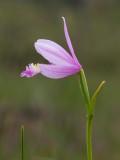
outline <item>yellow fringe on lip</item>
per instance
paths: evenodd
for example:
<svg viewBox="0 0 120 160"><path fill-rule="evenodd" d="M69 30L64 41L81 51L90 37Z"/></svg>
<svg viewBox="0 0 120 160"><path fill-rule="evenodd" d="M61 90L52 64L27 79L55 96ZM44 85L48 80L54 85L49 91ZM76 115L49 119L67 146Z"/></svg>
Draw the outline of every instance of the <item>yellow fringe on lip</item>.
<svg viewBox="0 0 120 160"><path fill-rule="evenodd" d="M32 68L35 72L39 72L40 70L40 64L39 63L35 64L31 63L30 65L29 63L29 68Z"/></svg>

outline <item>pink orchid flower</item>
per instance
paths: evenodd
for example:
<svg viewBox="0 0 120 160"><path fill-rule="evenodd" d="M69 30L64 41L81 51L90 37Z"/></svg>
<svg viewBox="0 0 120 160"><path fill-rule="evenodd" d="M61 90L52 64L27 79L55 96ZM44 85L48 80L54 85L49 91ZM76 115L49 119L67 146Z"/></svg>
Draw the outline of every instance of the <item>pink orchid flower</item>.
<svg viewBox="0 0 120 160"><path fill-rule="evenodd" d="M35 43L34 45L37 52L41 55L47 60L48 60L50 64L33 64L33 63L28 65L25 70L21 73L21 77L32 77L40 73L41 74L49 78L56 79L62 78L78 73L81 69L82 67L77 58L74 51L69 35L65 19L66 18L62 17L64 24L64 31L67 44L69 48L71 54L70 54L62 47L58 44L50 40L44 39L38 39Z"/></svg>

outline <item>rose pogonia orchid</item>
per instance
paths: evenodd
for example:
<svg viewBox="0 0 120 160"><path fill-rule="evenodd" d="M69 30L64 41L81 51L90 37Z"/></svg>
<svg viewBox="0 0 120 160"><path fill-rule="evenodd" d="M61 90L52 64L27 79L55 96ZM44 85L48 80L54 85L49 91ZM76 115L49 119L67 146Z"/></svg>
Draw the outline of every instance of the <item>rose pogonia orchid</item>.
<svg viewBox="0 0 120 160"><path fill-rule="evenodd" d="M50 62L50 64L33 64L33 63L26 66L26 70L25 70L21 73L21 77L32 77L40 73L46 77L55 79L62 78L75 74L80 71L82 67L77 58L74 51L69 35L65 19L66 18L62 17L64 24L64 30L66 41L70 51L71 55L62 47L58 44L50 40L42 39L37 40L34 45L37 52Z"/></svg>
<svg viewBox="0 0 120 160"><path fill-rule="evenodd" d="M32 63L27 66L26 65L26 70L25 70L21 73L21 77L32 77L40 73L46 77L55 79L62 78L75 74L79 72L79 78L80 86L85 102L86 110L87 114L86 119L86 140L87 160L92 160L92 129L94 113L94 110L98 94L99 94L102 89L104 84L105 84L105 81L102 81L93 94L93 96L90 96L89 90L86 78L84 71L75 54L69 35L65 19L66 18L62 17L63 18L64 26L64 30L66 41L70 51L70 54L62 47L58 44L50 40L42 39L37 40L34 45L37 52L41 55L47 60L48 60L50 64L34 64Z"/></svg>

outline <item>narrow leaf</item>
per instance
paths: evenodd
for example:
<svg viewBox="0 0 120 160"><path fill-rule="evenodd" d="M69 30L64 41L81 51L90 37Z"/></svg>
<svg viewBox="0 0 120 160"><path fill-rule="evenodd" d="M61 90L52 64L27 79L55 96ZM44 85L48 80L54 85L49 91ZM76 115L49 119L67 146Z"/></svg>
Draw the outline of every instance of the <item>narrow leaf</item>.
<svg viewBox="0 0 120 160"><path fill-rule="evenodd" d="M107 81L102 81L97 88L94 93L91 99L91 101L93 105L94 106L96 102L96 99L99 94L101 91L103 87L106 82Z"/></svg>
<svg viewBox="0 0 120 160"><path fill-rule="evenodd" d="M24 125L21 125L21 160L24 160Z"/></svg>

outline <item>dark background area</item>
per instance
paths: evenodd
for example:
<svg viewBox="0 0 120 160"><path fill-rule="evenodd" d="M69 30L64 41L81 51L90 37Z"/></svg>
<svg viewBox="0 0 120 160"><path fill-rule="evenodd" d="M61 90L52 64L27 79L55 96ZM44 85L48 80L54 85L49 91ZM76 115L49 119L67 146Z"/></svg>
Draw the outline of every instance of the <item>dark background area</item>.
<svg viewBox="0 0 120 160"><path fill-rule="evenodd" d="M85 148L85 109L81 94L79 90L77 76L74 76L59 80L54 80L48 79L40 75L36 77L29 79L20 78L19 74L28 63L46 62L41 56L37 54L33 46L34 42L39 38L49 39L57 42L68 50L64 36L63 25L61 17L64 16L67 22L71 38L78 58L84 69L85 69L90 88L91 93L93 92L99 82L103 80L107 81L106 85L98 100L95 112L93 135L93 143L94 159L99 160L120 160L120 73L120 0L0 0L0 160L13 160L20 159L20 125L25 124L25 158L31 160L84 160Z"/></svg>

